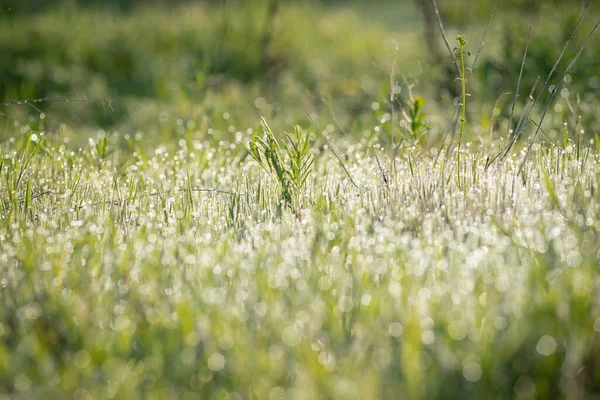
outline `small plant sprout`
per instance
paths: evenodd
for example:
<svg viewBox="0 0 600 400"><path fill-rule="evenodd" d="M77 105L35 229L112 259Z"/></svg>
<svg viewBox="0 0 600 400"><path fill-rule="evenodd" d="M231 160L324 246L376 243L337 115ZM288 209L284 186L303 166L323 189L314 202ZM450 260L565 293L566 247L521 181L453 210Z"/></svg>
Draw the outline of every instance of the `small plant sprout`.
<svg viewBox="0 0 600 400"><path fill-rule="evenodd" d="M426 114L422 112L426 101L423 97L417 96L416 97L410 96L410 99L406 103L406 108L403 112L403 116L405 121L404 125L410 136L415 142L420 141L420 140L429 127L425 122Z"/></svg>
<svg viewBox="0 0 600 400"><path fill-rule="evenodd" d="M314 159L310 151L310 134L303 131L301 127L295 125L293 134L286 133L287 140L284 144L289 160L286 172L293 189L294 199L294 203L299 207L300 201L300 193L312 169Z"/></svg>
<svg viewBox="0 0 600 400"><path fill-rule="evenodd" d="M297 125L293 134L286 133L286 140L282 149L265 119L261 118L263 137L257 135L250 141L248 149L250 154L269 175L278 183L280 190L280 205L285 204L297 214L300 214L301 192L312 169L314 159L310 151L310 135Z"/></svg>

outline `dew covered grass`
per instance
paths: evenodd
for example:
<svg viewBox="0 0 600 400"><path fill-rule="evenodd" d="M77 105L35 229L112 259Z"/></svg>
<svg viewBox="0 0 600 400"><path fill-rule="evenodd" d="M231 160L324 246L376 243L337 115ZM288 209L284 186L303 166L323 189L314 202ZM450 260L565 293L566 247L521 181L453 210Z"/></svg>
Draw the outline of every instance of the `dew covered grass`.
<svg viewBox="0 0 600 400"><path fill-rule="evenodd" d="M600 250L600 154L593 143L561 149L552 145L536 145L525 169L525 183L518 173L524 149L485 169L487 156L494 153L493 148L468 143L462 150L459 175L455 152L436 160L435 152L405 145L397 153L394 168L388 168L387 156L374 137L336 141L336 149L358 187L354 187L329 147L313 145L314 167L301 191L297 212L279 203L278 185L245 150L251 131L238 132L236 139L215 145L203 140L183 140L172 146L141 145L144 136L130 137L125 146L117 146L118 136L97 136L81 149L74 149L55 136L43 136L26 126L18 126L13 139L1 145L0 197L0 390L6 398L149 398L288 399L463 398L587 398L599 390L600 328L599 280Z"/></svg>
<svg viewBox="0 0 600 400"><path fill-rule="evenodd" d="M459 32L460 69L447 75L450 59L427 44L427 26L422 24L417 1L287 2L269 18L268 2L259 0L134 7L130 0L132 8L79 7L59 2L42 10L1 16L0 106L0 399L336 399L599 399L600 395L600 161L597 40L590 36L599 11L593 5L577 31L580 6L550 4L525 12L517 6L539 2L507 1L491 24L486 47L479 41L489 14L484 2L439 4L451 38ZM536 29L530 44L527 34L530 24Z"/></svg>

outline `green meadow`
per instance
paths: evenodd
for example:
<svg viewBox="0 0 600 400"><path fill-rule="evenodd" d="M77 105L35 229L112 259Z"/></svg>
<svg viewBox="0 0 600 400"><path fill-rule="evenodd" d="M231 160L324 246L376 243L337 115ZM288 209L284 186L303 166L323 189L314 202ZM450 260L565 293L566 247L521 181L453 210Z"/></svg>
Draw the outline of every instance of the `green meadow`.
<svg viewBox="0 0 600 400"><path fill-rule="evenodd" d="M594 2L513 0L494 6L493 1L293 1L289 0L207 1L12 1L0 10L0 272L0 399L493 399L600 399L600 128L599 7Z"/></svg>

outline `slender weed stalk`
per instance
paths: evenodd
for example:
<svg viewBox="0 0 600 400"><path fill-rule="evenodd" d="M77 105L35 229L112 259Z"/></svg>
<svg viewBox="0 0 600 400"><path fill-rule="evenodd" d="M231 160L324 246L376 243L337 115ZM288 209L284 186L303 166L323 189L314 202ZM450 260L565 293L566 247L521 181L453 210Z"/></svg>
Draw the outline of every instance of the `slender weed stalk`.
<svg viewBox="0 0 600 400"><path fill-rule="evenodd" d="M455 50L457 58L460 64L460 71L461 93L461 101L460 105L461 109L460 124L459 137L457 155L457 169L458 185L461 186L461 150L466 120L466 96L467 98L466 88L465 54L466 56L465 47L467 42L463 35L457 35L457 40L459 45Z"/></svg>
<svg viewBox="0 0 600 400"><path fill-rule="evenodd" d="M341 158L336 151L327 137L311 115L308 112L304 107L303 109L304 111L307 115L310 120L317 129L326 142L329 147L332 151L341 165L352 184L357 188L359 187L355 182L349 172L342 160Z"/></svg>
<svg viewBox="0 0 600 400"><path fill-rule="evenodd" d="M492 111L490 116L489 133L489 142L491 145L493 138L493 133L494 123L496 115L496 109L497 109L502 97L511 94L510 92L505 92L507 93L501 93L496 100L493 107L492 106Z"/></svg>
<svg viewBox="0 0 600 400"><path fill-rule="evenodd" d="M390 100L391 122L391 140L392 148L396 147L395 146L396 114L396 98L400 92L400 87L399 87L395 76L397 64L398 46L397 42L395 44L393 61L390 69L390 73L389 77L390 81L390 95L389 102Z"/></svg>
<svg viewBox="0 0 600 400"><path fill-rule="evenodd" d="M496 160L501 157L502 160L504 160L517 140L522 134L526 126L530 116L537 103L543 94L566 51L569 45L573 39L592 1L588 0L575 26L566 41L559 56L557 58L552 68L548 74L537 95L531 103L530 107L524 109L520 119L514 131L514 133L509 143L488 163L487 168ZM580 51L573 61L574 62L578 57L583 48L595 30L595 27L592 32L581 48ZM548 104L548 108L552 100L554 94L551 94L551 98ZM537 137L539 130L537 130L533 137ZM539 127L545 116L545 111L544 115L540 121ZM560 78L559 83L563 80Z"/></svg>
<svg viewBox="0 0 600 400"><path fill-rule="evenodd" d="M459 61L455 53L452 49L449 42L440 14L437 4L435 0L431 0L435 13L440 31L446 47L453 60L456 67L457 73L460 75L461 70Z"/></svg>
<svg viewBox="0 0 600 400"><path fill-rule="evenodd" d="M483 33L480 42L479 46L472 64L469 68L465 68L464 57L464 45L467 43L463 36L458 35L457 40L465 42L459 48L462 53L462 59L459 59L457 49L453 51L451 47L435 0L431 0L432 5L437 19L439 29L447 49L455 64L461 83L461 95L462 99L461 103L457 105L452 118L452 121L444 135L440 148L433 164L437 165L438 159L444 147L446 139L449 133L452 132L450 143L446 151L446 159L450 152L451 144L454 138L456 126L458 122L459 116L461 119L461 129L464 129L464 122L466 119L466 79L472 72L485 45L485 39L495 12L496 7L495 3L488 19ZM458 173L460 182L460 165L458 165ZM458 164L460 164L460 153L458 156ZM462 139L462 130L461 132L461 141ZM458 107L461 107L460 112Z"/></svg>
<svg viewBox="0 0 600 400"><path fill-rule="evenodd" d="M521 165L519 169L519 174L522 174L527 160L532 148L535 141L539 133L544 119L558 89L565 77L569 72L572 68L576 62L586 46L588 42L591 38L600 24L600 19L594 27L584 42L580 47L579 50L568 66L558 80L550 94L550 97L545 107L535 132L530 142L525 155L522 160Z"/></svg>
<svg viewBox="0 0 600 400"><path fill-rule="evenodd" d="M530 24L529 28L527 40L524 51L516 88L511 109L511 111L508 123L507 136L507 141L509 138L511 133L513 133L512 129L512 122L515 108L519 94L520 85L523 73L528 51L529 46L533 30L532 26Z"/></svg>

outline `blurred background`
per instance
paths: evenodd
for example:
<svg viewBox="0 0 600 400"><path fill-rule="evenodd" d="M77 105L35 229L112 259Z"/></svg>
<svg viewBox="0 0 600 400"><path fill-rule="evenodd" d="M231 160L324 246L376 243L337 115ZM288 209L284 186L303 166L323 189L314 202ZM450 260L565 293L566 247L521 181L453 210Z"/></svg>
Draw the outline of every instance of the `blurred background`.
<svg viewBox="0 0 600 400"><path fill-rule="evenodd" d="M335 124L335 134L353 134L371 128L389 109L391 85L397 86L399 106L412 95L424 97L432 128L427 139L433 143L441 137L453 110L452 101L459 91L456 71L441 38L429 0L244 0L6 0L1 4L0 65L0 103L18 99L71 98L69 105L61 101L4 105L0 109L0 137L13 133L15 121L42 124L46 130L60 130L66 137L86 138L100 130L132 135L141 132L153 141L170 140L175 137L204 135L217 141L253 126L265 115L275 128L307 123L302 107L313 110L324 124ZM469 82L471 134L475 139L487 131L495 103L496 125L508 118L513 96L500 94L515 91L529 25L534 28L520 90L520 108L539 76L543 82L576 23L586 1L578 0L501 0L495 10L483 48ZM597 100L600 78L597 57L600 52L600 40L592 38L565 82L565 88L549 116L558 122L581 114L589 132L598 131ZM494 0L437 0L452 47L457 33L466 35L473 60L494 4ZM554 76L562 74L600 15L598 3L594 2ZM72 100L102 100L89 103Z"/></svg>

